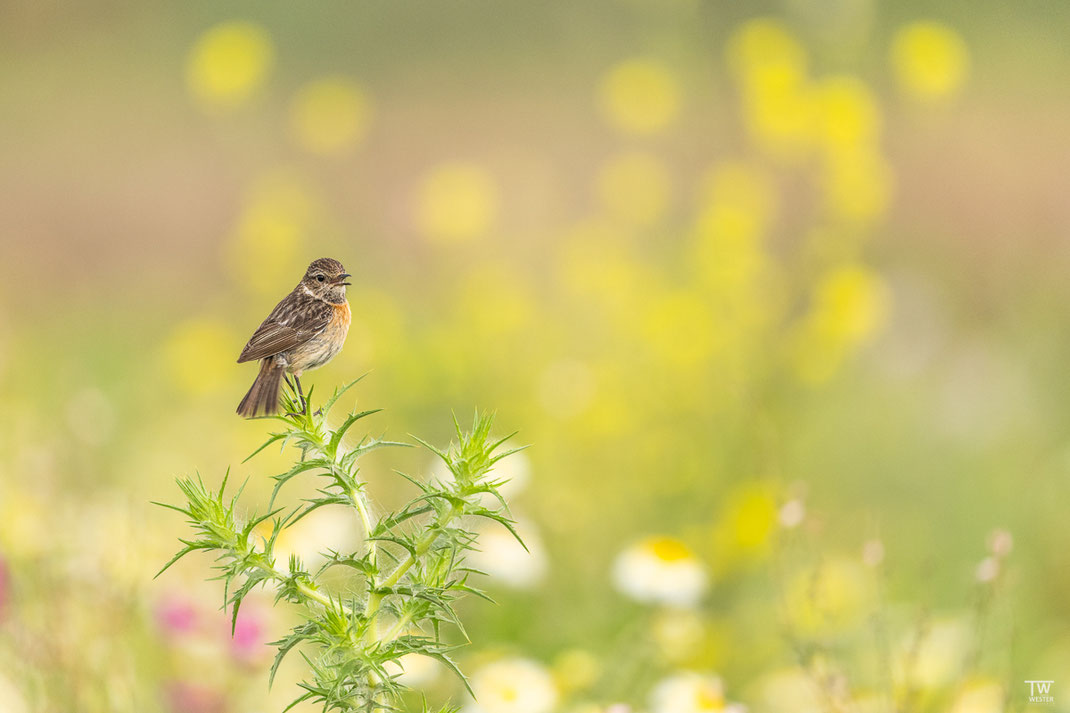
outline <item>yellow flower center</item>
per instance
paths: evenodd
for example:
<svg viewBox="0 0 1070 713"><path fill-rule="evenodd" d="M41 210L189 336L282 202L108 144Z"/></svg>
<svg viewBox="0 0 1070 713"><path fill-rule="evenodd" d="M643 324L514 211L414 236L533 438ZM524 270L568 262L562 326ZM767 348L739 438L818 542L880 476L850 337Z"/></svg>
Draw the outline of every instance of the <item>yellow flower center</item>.
<svg viewBox="0 0 1070 713"><path fill-rule="evenodd" d="M724 707L724 699L722 694L715 687L704 685L696 689L695 698L696 710L705 711L721 711Z"/></svg>
<svg viewBox="0 0 1070 713"><path fill-rule="evenodd" d="M658 559L664 562L675 562L692 558L690 550L680 541L674 538L668 537L656 537L647 541L647 549Z"/></svg>

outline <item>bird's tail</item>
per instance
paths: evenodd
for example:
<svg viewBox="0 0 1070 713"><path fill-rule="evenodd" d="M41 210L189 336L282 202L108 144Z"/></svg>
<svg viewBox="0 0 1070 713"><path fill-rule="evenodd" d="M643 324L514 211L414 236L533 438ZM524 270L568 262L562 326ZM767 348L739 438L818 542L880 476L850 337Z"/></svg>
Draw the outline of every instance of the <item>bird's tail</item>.
<svg viewBox="0 0 1070 713"><path fill-rule="evenodd" d="M247 418L255 417L261 413L268 415L274 414L278 409L279 390L285 367L276 363L274 357L268 357L261 361L260 371L250 389L237 408L237 413L241 416Z"/></svg>

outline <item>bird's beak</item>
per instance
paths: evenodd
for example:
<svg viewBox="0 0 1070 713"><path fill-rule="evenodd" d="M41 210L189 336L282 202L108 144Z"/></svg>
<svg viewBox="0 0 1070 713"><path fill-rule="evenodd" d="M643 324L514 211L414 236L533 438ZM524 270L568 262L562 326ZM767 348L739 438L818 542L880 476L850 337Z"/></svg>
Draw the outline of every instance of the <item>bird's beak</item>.
<svg viewBox="0 0 1070 713"><path fill-rule="evenodd" d="M344 281L352 276L348 273L343 273L333 280L333 284L347 286L351 285L351 283Z"/></svg>

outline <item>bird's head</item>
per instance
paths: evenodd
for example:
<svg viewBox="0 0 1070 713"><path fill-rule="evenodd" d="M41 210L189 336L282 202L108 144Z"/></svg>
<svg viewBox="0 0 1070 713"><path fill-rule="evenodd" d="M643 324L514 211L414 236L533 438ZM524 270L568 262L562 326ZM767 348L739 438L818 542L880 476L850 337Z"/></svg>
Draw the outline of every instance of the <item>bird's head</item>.
<svg viewBox="0 0 1070 713"><path fill-rule="evenodd" d="M342 304L346 300L345 288L351 284L347 281L351 276L339 261L329 258L320 258L313 261L309 266L302 280L302 284L306 287L313 296L333 304Z"/></svg>

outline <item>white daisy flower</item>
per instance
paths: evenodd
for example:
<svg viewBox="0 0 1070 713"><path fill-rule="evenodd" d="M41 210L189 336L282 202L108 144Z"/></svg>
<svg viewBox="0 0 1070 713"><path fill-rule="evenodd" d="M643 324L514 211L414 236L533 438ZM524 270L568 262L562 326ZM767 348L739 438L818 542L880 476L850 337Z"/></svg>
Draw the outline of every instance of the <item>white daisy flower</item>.
<svg viewBox="0 0 1070 713"><path fill-rule="evenodd" d="M559 695L552 676L546 668L533 660L522 658L510 658L496 661L477 670L470 680L476 699L466 707L466 713L549 713L557 706Z"/></svg>
<svg viewBox="0 0 1070 713"><path fill-rule="evenodd" d="M616 587L624 594L640 602L685 607L695 606L706 591L708 582L707 570L688 547L675 538L664 536L653 536L636 543L619 554L613 566L613 577Z"/></svg>
<svg viewBox="0 0 1070 713"><path fill-rule="evenodd" d="M478 528L478 549L471 552L467 557L467 564L490 575L492 583L497 581L513 589L529 589L541 581L547 571L547 557L537 530L534 525L525 521L519 521L515 526L527 549L522 546L510 532L496 522L485 522Z"/></svg>
<svg viewBox="0 0 1070 713"><path fill-rule="evenodd" d="M654 688L650 697L650 706L652 713L745 713L745 708L738 704L725 702L722 680L714 675L702 674L695 672L681 672L661 680Z"/></svg>

